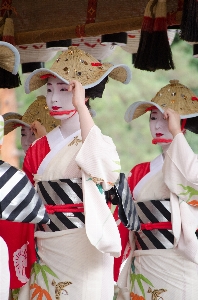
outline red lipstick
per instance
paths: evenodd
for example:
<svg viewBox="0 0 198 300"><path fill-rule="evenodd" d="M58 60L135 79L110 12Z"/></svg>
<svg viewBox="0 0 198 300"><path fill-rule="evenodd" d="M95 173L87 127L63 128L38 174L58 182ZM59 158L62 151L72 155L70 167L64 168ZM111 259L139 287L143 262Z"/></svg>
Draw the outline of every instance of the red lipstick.
<svg viewBox="0 0 198 300"><path fill-rule="evenodd" d="M57 106L52 106L53 111L54 110L59 110L57 109L62 108Z"/></svg>
<svg viewBox="0 0 198 300"><path fill-rule="evenodd" d="M164 135L161 133L156 133L156 137L160 137Z"/></svg>

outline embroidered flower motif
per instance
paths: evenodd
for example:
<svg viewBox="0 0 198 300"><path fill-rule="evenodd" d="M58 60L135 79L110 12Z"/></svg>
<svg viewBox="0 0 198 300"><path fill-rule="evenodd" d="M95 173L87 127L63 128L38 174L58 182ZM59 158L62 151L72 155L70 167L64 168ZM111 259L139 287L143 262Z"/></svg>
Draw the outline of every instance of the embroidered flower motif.
<svg viewBox="0 0 198 300"><path fill-rule="evenodd" d="M155 300L163 300L165 299L160 296L158 296L167 291L166 289L157 289L159 290L155 289L152 291L152 290L149 286L148 293L151 293L152 294L152 298L150 299Z"/></svg>
<svg viewBox="0 0 198 300"><path fill-rule="evenodd" d="M21 248L16 250L13 254L13 258L16 275L19 281L23 282L21 283L26 283L28 280L27 275L26 277L25 269L27 266L27 248L28 242L21 247Z"/></svg>
<svg viewBox="0 0 198 300"><path fill-rule="evenodd" d="M102 182L104 182L104 180L102 178L92 177L90 173L89 175L91 177L87 179L87 181L92 180L96 185L100 193L102 194L104 191L103 192Z"/></svg>
<svg viewBox="0 0 198 300"><path fill-rule="evenodd" d="M131 300L144 300L146 299L142 296L140 296L132 292L131 291L130 296Z"/></svg>
<svg viewBox="0 0 198 300"><path fill-rule="evenodd" d="M78 144L82 142L82 140L78 139L78 136L74 137L74 138L72 142L67 145L69 146L76 145L77 147Z"/></svg>
<svg viewBox="0 0 198 300"><path fill-rule="evenodd" d="M35 299L43 299L44 296L44 299L48 300L52 300L51 296L50 296L49 292L48 292L44 289L43 289L38 285L35 283L30 285L30 290L33 290L34 288L34 292L33 292L30 300L32 300L36 297L34 296L39 296Z"/></svg>
<svg viewBox="0 0 198 300"><path fill-rule="evenodd" d="M96 184L100 184L105 181L101 178L93 177L92 178L91 174L89 174L90 178L87 180L91 180Z"/></svg>
<svg viewBox="0 0 198 300"><path fill-rule="evenodd" d="M55 294L56 300L60 300L60 296L61 294L68 295L68 293L66 289L64 288L67 286L73 283L69 281L61 282L56 283L54 279L52 282L53 287L54 285L55 287Z"/></svg>
<svg viewBox="0 0 198 300"><path fill-rule="evenodd" d="M191 200L191 201L189 200L193 197L191 196L198 196L198 190L195 189L189 186L185 186L181 184L178 184L183 188L184 192L179 194L179 195L188 196L188 199L185 201L189 204L193 206L198 206L198 200Z"/></svg>
<svg viewBox="0 0 198 300"><path fill-rule="evenodd" d="M141 274L135 274L135 266L134 264L135 258L133 258L131 266L132 274L130 275L131 287L131 291L132 291L134 287L135 281L137 281L138 286L143 296L142 300L143 299L145 298L145 293L144 288L142 284L142 281L148 284L148 285L153 287L153 285L146 277ZM138 298L131 298L134 299L140 299Z"/></svg>

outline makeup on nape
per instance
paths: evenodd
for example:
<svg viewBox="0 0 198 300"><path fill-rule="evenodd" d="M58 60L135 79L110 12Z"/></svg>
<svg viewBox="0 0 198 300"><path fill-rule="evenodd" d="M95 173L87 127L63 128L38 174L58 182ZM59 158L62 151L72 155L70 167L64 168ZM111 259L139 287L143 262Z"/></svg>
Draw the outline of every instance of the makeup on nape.
<svg viewBox="0 0 198 300"><path fill-rule="evenodd" d="M153 138L152 143L161 145L163 149L164 152L171 142L172 142L173 138L173 137L168 128L168 124L167 120L164 119L164 115L156 108L157 109L152 109L152 110L150 114L150 119L149 121L151 134Z"/></svg>
<svg viewBox="0 0 198 300"><path fill-rule="evenodd" d="M22 148L24 151L26 153L29 147L35 140L36 139L35 136L30 127L26 126L22 126L21 129L21 144Z"/></svg>

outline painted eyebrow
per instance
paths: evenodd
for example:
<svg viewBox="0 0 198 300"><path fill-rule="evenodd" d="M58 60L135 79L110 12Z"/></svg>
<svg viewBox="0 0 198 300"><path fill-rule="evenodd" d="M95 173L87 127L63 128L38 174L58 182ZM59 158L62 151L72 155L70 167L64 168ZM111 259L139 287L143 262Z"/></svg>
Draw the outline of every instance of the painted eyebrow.
<svg viewBox="0 0 198 300"><path fill-rule="evenodd" d="M150 113L152 114L157 114L157 112L155 111L153 112Z"/></svg>

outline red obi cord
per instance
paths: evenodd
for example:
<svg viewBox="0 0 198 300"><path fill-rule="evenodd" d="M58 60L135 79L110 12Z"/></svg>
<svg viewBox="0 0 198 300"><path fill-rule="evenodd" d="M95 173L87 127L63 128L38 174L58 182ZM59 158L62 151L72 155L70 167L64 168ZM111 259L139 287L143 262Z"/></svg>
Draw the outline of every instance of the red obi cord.
<svg viewBox="0 0 198 300"><path fill-rule="evenodd" d="M147 230L160 229L164 229L171 230L172 228L172 223L170 222L160 222L158 223L151 223L141 224L141 230Z"/></svg>
<svg viewBox="0 0 198 300"><path fill-rule="evenodd" d="M83 203L76 203L78 204L73 204L57 205L45 205L46 210L48 214L52 214L56 212L69 212L67 213L72 212L72 213L75 212L84 212L84 207Z"/></svg>

